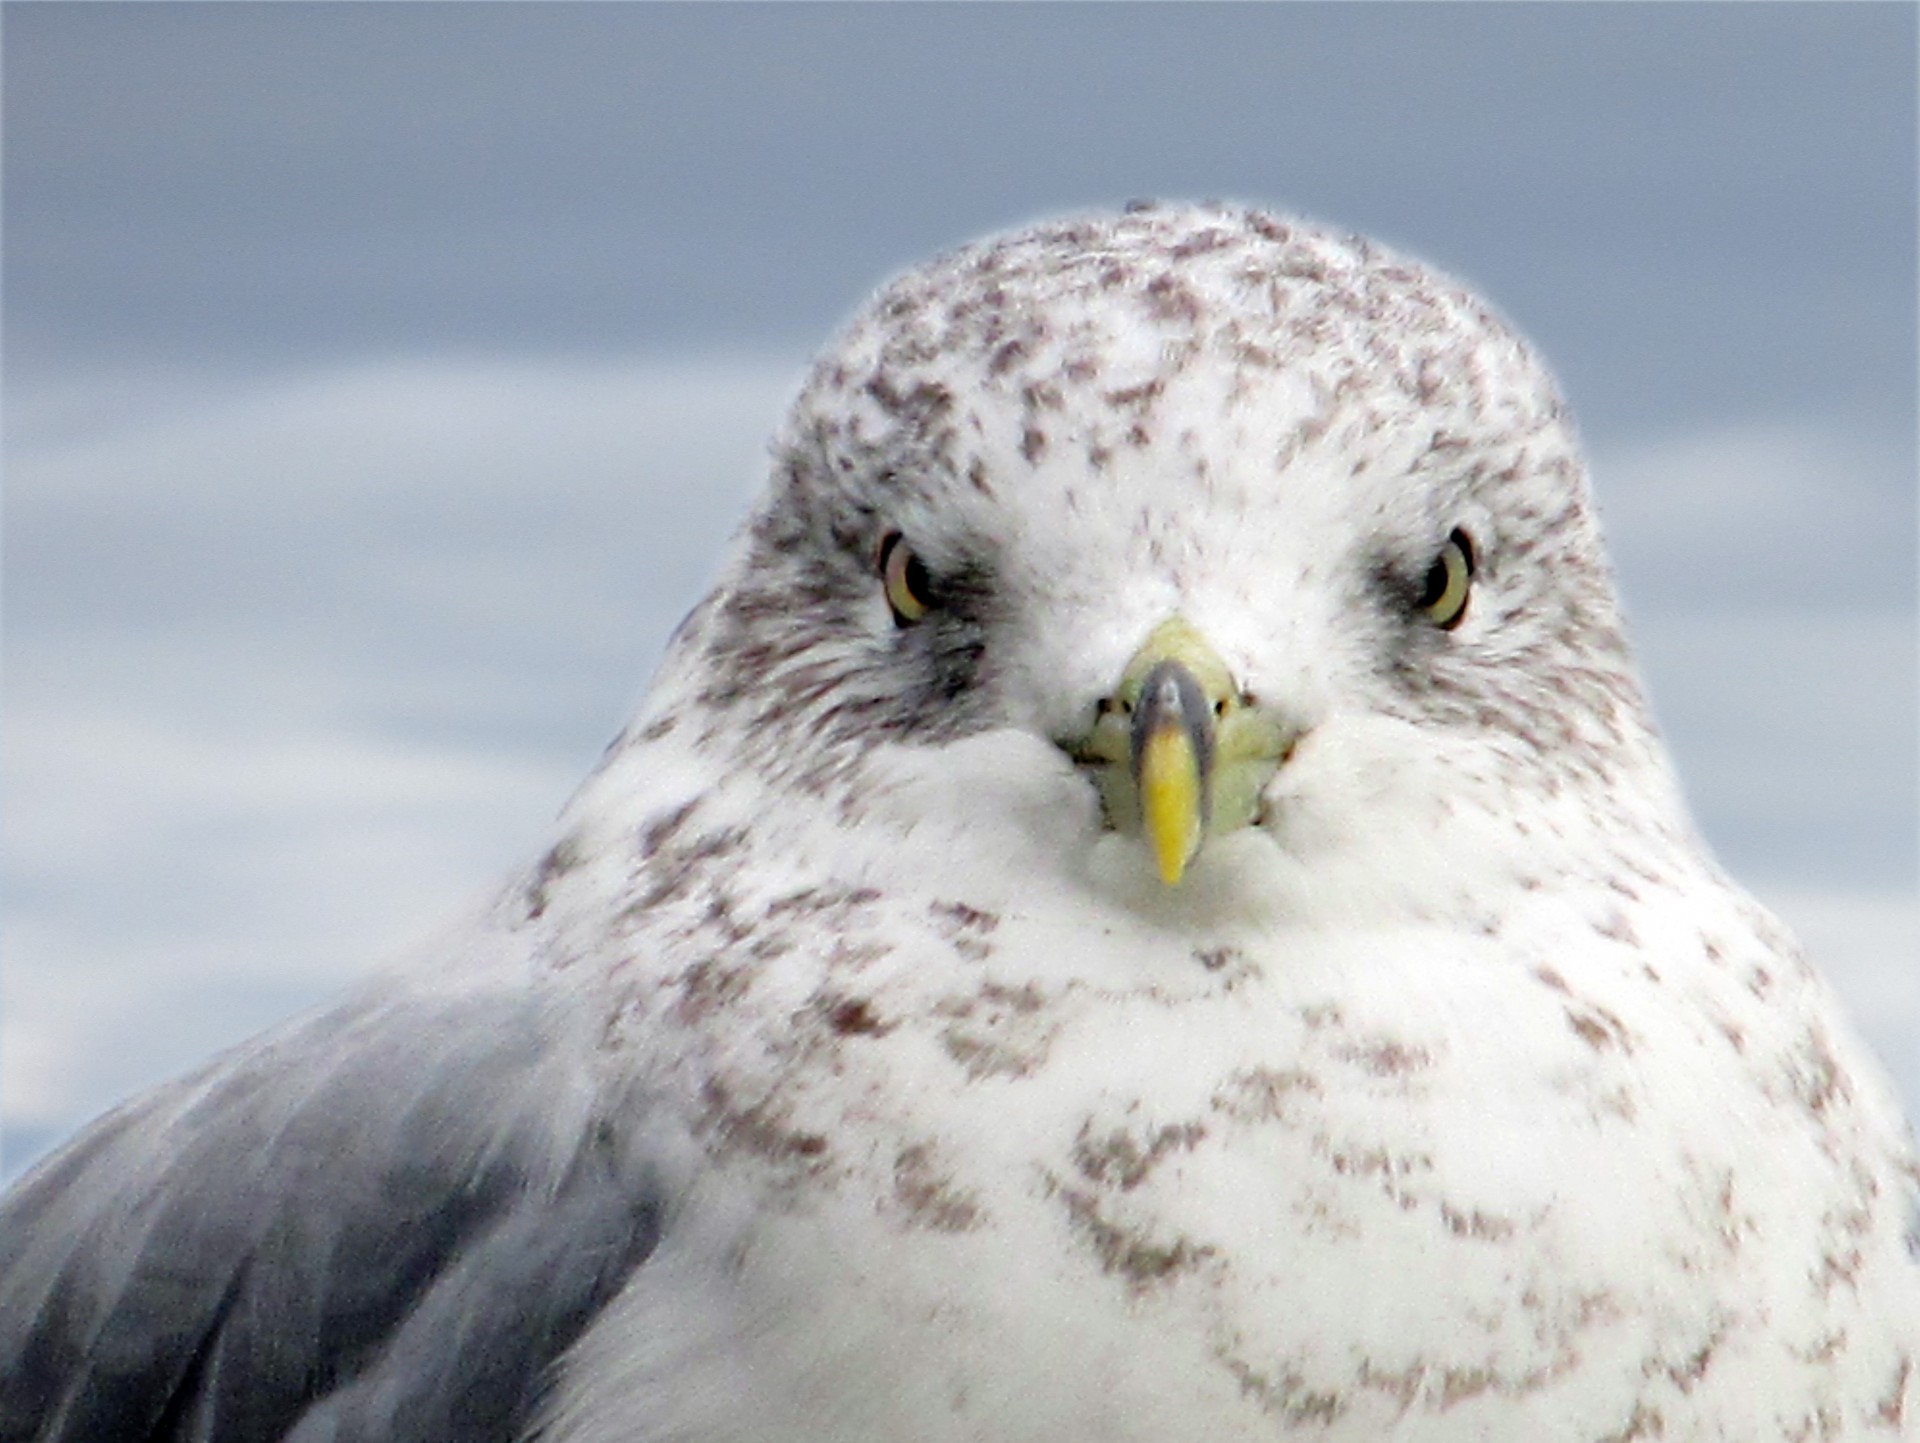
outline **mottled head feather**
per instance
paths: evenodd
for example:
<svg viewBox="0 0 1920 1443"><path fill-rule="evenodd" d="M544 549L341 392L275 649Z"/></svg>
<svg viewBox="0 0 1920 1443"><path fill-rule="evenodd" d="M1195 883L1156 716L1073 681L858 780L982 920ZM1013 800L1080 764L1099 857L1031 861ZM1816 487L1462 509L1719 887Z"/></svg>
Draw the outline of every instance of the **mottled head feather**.
<svg viewBox="0 0 1920 1443"><path fill-rule="evenodd" d="M955 251L885 286L815 365L777 443L772 484L698 632L703 701L738 719L798 772L845 772L876 740L939 741L1029 720L1059 726L1105 677L1074 658L1109 660L1135 630L1177 607L1219 613L1228 643L1263 609L1276 624L1235 658L1257 673L1259 644L1288 645L1327 705L1347 705L1497 742L1529 759L1519 785L1606 787L1649 762L1648 724L1622 634L1572 425L1549 374L1501 318L1457 282L1366 241L1253 210L1181 207L1055 222ZM1427 569L1454 528L1470 535L1479 574L1466 624L1445 634L1407 622ZM877 603L874 558L890 533L909 537L941 593L936 623L902 633ZM1033 696L1035 675L1057 690Z"/></svg>

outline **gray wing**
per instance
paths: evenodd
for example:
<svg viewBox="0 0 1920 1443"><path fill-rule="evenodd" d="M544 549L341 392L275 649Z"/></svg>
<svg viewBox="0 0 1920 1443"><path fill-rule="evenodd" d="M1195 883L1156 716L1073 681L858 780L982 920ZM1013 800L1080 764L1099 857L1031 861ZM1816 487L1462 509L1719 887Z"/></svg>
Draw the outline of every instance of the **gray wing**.
<svg viewBox="0 0 1920 1443"><path fill-rule="evenodd" d="M289 1027L104 1118L0 1199L0 1440L344 1443L348 1440L513 1440L528 1430L558 1358L657 1243L663 1204L659 1186L623 1151L621 1130L595 1116L584 1048L524 998L364 1001Z"/></svg>

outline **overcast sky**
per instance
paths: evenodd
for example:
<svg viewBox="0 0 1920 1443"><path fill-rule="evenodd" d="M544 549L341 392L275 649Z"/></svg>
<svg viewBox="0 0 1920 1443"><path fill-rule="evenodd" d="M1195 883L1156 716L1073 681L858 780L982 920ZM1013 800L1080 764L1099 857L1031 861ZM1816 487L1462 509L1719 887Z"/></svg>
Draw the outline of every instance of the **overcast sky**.
<svg viewBox="0 0 1920 1443"><path fill-rule="evenodd" d="M1643 663L1704 829L1727 865L1802 931L1920 1106L1920 902L1916 902L1916 10L1906 5L761 6L9 3L4 6L5 606L5 1015L0 1020L0 1116L17 1165L110 1101L338 988L451 913L539 843L551 814L618 726L757 483L765 438L806 356L886 274L944 247L1036 216L1150 196L1255 200L1370 232L1474 281L1543 348L1582 420Z"/></svg>

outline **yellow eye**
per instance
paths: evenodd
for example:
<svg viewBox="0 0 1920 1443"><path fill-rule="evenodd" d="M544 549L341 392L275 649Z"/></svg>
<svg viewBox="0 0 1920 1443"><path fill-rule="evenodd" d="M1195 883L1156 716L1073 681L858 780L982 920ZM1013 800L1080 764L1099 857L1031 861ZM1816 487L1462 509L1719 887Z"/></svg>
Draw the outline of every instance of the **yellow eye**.
<svg viewBox="0 0 1920 1443"><path fill-rule="evenodd" d="M1474 566L1471 541L1461 530L1452 532L1427 573L1417 604L1425 616L1442 629L1451 629L1459 624L1465 614Z"/></svg>
<svg viewBox="0 0 1920 1443"><path fill-rule="evenodd" d="M888 535L882 544L879 557L879 568L885 592L896 626L905 627L921 620L932 606L930 579L924 565L897 531Z"/></svg>

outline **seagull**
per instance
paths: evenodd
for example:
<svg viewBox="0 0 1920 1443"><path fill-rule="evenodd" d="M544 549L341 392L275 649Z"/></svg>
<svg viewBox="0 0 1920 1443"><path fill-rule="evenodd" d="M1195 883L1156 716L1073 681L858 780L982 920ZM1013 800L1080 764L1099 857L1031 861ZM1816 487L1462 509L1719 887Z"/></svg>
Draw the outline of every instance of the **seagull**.
<svg viewBox="0 0 1920 1443"><path fill-rule="evenodd" d="M1920 1168L1891 1087L1790 935L1721 873L1695 832L1636 677L1571 418L1543 364L1490 307L1452 280L1368 240L1253 208L1171 205L1053 221L950 252L884 287L814 365L773 445L766 488L640 706L527 867L392 975L118 1108L26 1176L0 1206L0 1436L8 1440L476 1443L1138 1443L1286 1439L1463 1443L1920 1439Z"/></svg>

